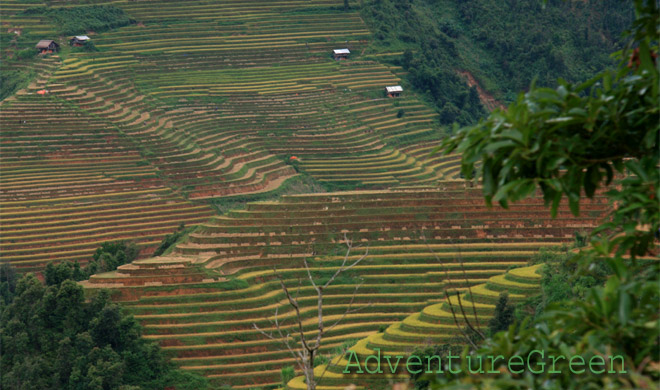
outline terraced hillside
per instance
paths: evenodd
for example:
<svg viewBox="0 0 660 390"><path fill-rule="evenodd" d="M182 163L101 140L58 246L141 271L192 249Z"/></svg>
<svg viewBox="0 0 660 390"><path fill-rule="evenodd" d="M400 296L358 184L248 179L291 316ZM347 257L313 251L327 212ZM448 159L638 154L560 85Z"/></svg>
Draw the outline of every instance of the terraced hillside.
<svg viewBox="0 0 660 390"><path fill-rule="evenodd" d="M61 54L25 62L38 75L28 87L2 102L0 144L2 149L3 177L1 182L3 233L0 258L28 270L38 270L49 261L86 259L100 241L138 236L142 245L150 246L182 222L193 224L205 220L213 211L206 204L216 198L272 191L297 174L296 168L336 189L389 188L402 185L430 185L457 176L457 157L427 156L439 137L436 114L409 92L399 99L386 99L382 92L384 85L400 84L401 69L383 66L372 56L363 54L371 35L355 10L346 12L333 1L229 1L180 2L162 1L85 2L49 1L49 7L113 4L138 22L133 25L100 33L88 32L99 51L88 52L67 48L66 37L56 37L57 28L48 18L23 12L41 3L2 1L3 28L20 30L23 35L58 39L63 48ZM348 46L353 53L348 61L334 61L330 56L331 49ZM145 205L146 219L137 218L137 212ZM31 224L48 219L39 229Z"/></svg>
<svg viewBox="0 0 660 390"><path fill-rule="evenodd" d="M382 374L369 374L364 367L365 359L369 356L387 355L394 356L408 356L417 348L428 345L441 345L454 342L462 335L456 323L463 327L468 327L459 310L459 298L453 294L450 299L426 307L420 312L411 315L400 321L389 326L384 332L373 334L359 341L350 349L358 358L363 372L358 375L354 360L350 362L344 356L337 356L327 365L320 365L314 370L319 379L319 384L325 389L342 390L352 384L360 389L369 388L386 388L392 381L408 382L410 375L402 363L394 373L382 362L384 368ZM516 268L490 278L484 283L471 287L461 294L461 303L469 312L468 319L473 326L478 326L477 320L484 326L493 317L499 296L503 292L507 292L511 303L516 304L540 292L541 276L538 272L542 264L532 266ZM296 377L288 383L287 389L303 390L307 388L303 377ZM353 368L350 374L343 373L351 363ZM375 363L369 365L371 372L377 372ZM473 307L477 314L476 320L473 315Z"/></svg>
<svg viewBox="0 0 660 390"><path fill-rule="evenodd" d="M572 217L566 207L562 207L556 219L548 219L541 198L534 198L512 206L508 211L485 207L480 188L464 188L461 182L444 182L441 188L421 188L392 191L372 191L286 196L280 201L250 203L245 210L233 211L201 226L168 255L135 262L112 273L95 275L85 284L89 289L110 288L115 299L122 301L144 326L146 337L157 340L181 368L207 375L217 385L230 384L236 389L278 384L280 368L294 363L277 342L266 339L253 328L253 322L266 330L277 306L280 320L292 327L292 315L272 269L276 267L291 288L307 277L300 260L309 257L321 276L339 266L343 257L342 239L344 234L362 247L352 252L358 257L369 247L369 257L326 291L324 314L328 322L338 318L349 304L355 283L363 281L355 304L372 304L363 310L350 315L324 339L323 354L330 353L345 341L374 334L379 328L404 319L430 305L442 305L444 288L462 289L484 283L490 278L496 285L509 267L524 265L539 248L571 242L576 231L593 227L607 206L604 198L598 197L584 205L581 218ZM311 286L303 285L300 292L309 319L305 324L309 332L313 333L314 298ZM413 337L406 330L393 327L386 333ZM491 297L490 288L475 287L473 293Z"/></svg>
<svg viewBox="0 0 660 390"><path fill-rule="evenodd" d="M181 224L196 224L206 220L213 214L209 205L193 204L171 189L155 167L144 161L136 144L121 131L106 121L74 106L55 94L39 95L34 92L44 87L44 79L40 77L14 99L2 105L0 157L2 168L0 179L0 216L2 220L1 257L22 271L39 270L49 261L77 260L84 264L102 242L121 239L136 240L142 246L152 247ZM43 59L43 74L47 77L49 68L55 68L60 61L56 58Z"/></svg>

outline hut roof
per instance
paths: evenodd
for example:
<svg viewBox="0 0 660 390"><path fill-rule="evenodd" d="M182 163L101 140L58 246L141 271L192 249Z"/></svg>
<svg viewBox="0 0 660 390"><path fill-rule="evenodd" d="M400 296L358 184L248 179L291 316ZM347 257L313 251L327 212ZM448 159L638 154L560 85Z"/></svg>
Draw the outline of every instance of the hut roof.
<svg viewBox="0 0 660 390"><path fill-rule="evenodd" d="M55 42L53 40L41 40L37 43L36 48L39 49L44 49L48 48L51 44ZM57 45L56 42L55 44Z"/></svg>
<svg viewBox="0 0 660 390"><path fill-rule="evenodd" d="M345 48L347 49L337 49L333 50L333 53L336 54L350 54L350 53L349 49Z"/></svg>
<svg viewBox="0 0 660 390"><path fill-rule="evenodd" d="M398 86L391 86L385 87L387 92L389 93L396 92L401 92L403 91L402 87L397 85Z"/></svg>
<svg viewBox="0 0 660 390"><path fill-rule="evenodd" d="M85 35L81 35L79 36L75 36L74 38L80 41L84 41L89 40L91 39L87 36Z"/></svg>

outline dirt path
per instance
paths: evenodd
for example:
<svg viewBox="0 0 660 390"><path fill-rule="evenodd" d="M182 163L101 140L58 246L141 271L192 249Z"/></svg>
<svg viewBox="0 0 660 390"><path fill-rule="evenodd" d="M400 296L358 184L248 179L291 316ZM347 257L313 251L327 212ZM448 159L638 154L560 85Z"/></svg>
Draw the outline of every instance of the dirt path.
<svg viewBox="0 0 660 390"><path fill-rule="evenodd" d="M477 90L480 100L485 107L490 111L492 111L496 108L506 109L506 107L502 103L498 101L489 93L482 88L471 73L467 71L458 71L459 75L466 79L467 82L470 87L476 86Z"/></svg>

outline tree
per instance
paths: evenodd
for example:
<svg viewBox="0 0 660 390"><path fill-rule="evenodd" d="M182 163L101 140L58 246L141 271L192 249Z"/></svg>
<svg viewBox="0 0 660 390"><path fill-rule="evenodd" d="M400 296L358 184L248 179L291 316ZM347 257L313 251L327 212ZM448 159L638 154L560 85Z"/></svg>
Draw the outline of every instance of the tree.
<svg viewBox="0 0 660 390"><path fill-rule="evenodd" d="M83 288L72 279L58 280L51 285L45 286L32 274L26 274L18 282L8 304L1 307L0 318L0 364L2 371L0 378L0 387L7 390L20 389L161 389L171 386L181 389L208 389L207 379L191 374L177 371L165 358L157 345L141 337L141 328L133 317L123 314L119 306L110 302L108 291L103 291L86 301Z"/></svg>
<svg viewBox="0 0 660 390"><path fill-rule="evenodd" d="M16 289L16 285L18 278L15 269L8 263L2 263L0 266L0 308L11 300Z"/></svg>
<svg viewBox="0 0 660 390"><path fill-rule="evenodd" d="M84 272L87 277L97 273L112 271L123 264L130 263L136 259L139 254L139 249L134 242L118 241L108 241L110 242L105 242L97 249L92 258L92 261L85 267Z"/></svg>
<svg viewBox="0 0 660 390"><path fill-rule="evenodd" d="M364 308L364 305L353 310L353 304L360 285L356 286L346 310L332 325L326 327L324 323L323 310L323 301L324 291L334 282L337 277L356 266L368 256L368 249L352 263L348 262L353 245L351 241L344 234L344 242L348 248L341 264L325 283L319 284L315 281L307 259L303 260L308 279L316 294L317 301L316 326L316 335L312 337L305 334L303 322L302 308L298 298L299 290L294 296L290 291L281 275L274 269L275 274L291 308L293 308L295 315L293 326L297 335L293 336L278 317L279 306L275 311L274 318L271 322L272 328L267 332L254 323L253 327L263 335L270 339L279 341L292 355L304 376L308 390L315 390L326 371L317 378L314 372L315 363L321 344L324 335L332 330L348 315ZM295 347L296 337L300 346Z"/></svg>
<svg viewBox="0 0 660 390"><path fill-rule="evenodd" d="M186 234L192 230L190 229L186 229L184 223L181 223L178 228L174 233L166 235L161 242L159 246L153 254L154 257L159 256L163 254L178 241Z"/></svg>
<svg viewBox="0 0 660 390"><path fill-rule="evenodd" d="M344 11L348 11L349 9L349 0L344 0Z"/></svg>
<svg viewBox="0 0 660 390"><path fill-rule="evenodd" d="M589 81L576 85L561 81L556 89L532 87L505 111L498 110L476 125L455 131L455 135L444 140L439 148L445 153L462 152L462 172L467 177L480 176L486 202L498 202L505 208L510 202L522 199L539 189L554 216L563 196L567 197L572 212L578 215L580 199L605 191L614 206L606 222L592 232L589 246L583 248L570 261L576 275L587 275L607 265L606 281L559 302L548 305L543 314L533 321L529 318L485 341L480 348L464 351L463 355L531 357L534 350L542 350L547 355L582 356L588 361L593 357L621 356L616 365L617 375L598 374L591 370L579 376L573 375L565 363L556 365L561 375L554 375L545 370L536 376L529 373L515 374L501 363L488 368L503 371L497 378L459 375L436 378L435 388L456 389L469 387L480 389L505 387L509 389L545 388L581 389L586 388L650 388L659 378L656 361L660 354L658 312L660 273L657 260L657 236L660 220L658 200L660 196L659 147L660 126L659 75L657 66L659 11L656 1L635 0L636 19L627 35L629 42L619 54L618 69L604 71ZM531 364L540 362L537 356Z"/></svg>
<svg viewBox="0 0 660 390"><path fill-rule="evenodd" d="M509 304L508 295L507 293L502 293L499 297L497 304L496 304L494 316L489 322L489 329L491 335L496 333L500 331L506 330L512 324L514 320L514 315L515 307Z"/></svg>

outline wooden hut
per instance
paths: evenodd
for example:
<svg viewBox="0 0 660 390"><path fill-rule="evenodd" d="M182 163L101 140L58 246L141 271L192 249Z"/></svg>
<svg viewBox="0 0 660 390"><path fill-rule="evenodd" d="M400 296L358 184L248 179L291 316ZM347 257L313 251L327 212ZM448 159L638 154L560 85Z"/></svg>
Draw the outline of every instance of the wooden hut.
<svg viewBox="0 0 660 390"><path fill-rule="evenodd" d="M400 96L403 91L402 87L397 85L398 86L389 86L385 87L385 91L387 96L391 98L398 97Z"/></svg>
<svg viewBox="0 0 660 390"><path fill-rule="evenodd" d="M90 39L89 37L85 35L80 35L82 36L74 36L74 37L70 39L70 45L73 46L79 47L85 45Z"/></svg>
<svg viewBox="0 0 660 390"><path fill-rule="evenodd" d="M344 60L349 58L350 53L349 49L345 48L347 49L337 49L333 50L333 58L336 60Z"/></svg>
<svg viewBox="0 0 660 390"><path fill-rule="evenodd" d="M51 40L41 40L37 43L36 48L40 55L41 54L46 54L55 52L59 51L59 46L55 41Z"/></svg>

